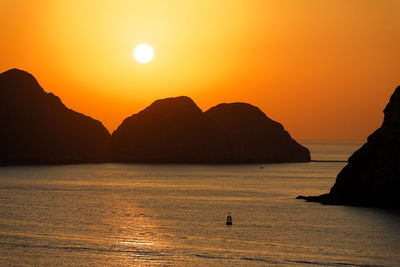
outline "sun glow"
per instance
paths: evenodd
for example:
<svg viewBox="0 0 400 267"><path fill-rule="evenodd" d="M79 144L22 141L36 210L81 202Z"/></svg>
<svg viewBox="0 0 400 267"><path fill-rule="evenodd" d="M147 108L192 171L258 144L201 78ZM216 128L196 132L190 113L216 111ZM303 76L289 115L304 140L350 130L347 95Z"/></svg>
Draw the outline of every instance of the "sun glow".
<svg viewBox="0 0 400 267"><path fill-rule="evenodd" d="M79 0L63 1L0 1L0 72L17 67L34 75L44 89L60 97L66 106L103 122L110 132L114 131L128 115L138 112L157 99L182 95L190 96L203 111L222 102L247 102L257 106L272 118L281 121L295 139L363 140L366 134L377 128L382 120L380 109L400 83L398 70L400 34L398 25L399 1L321 1L317 0L301 1L228 1L189 1L181 0L169 1L157 0L145 1ZM152 47L151 57L143 56L139 45L146 44ZM356 108L354 102L361 94L364 98ZM137 45L138 55L133 54ZM360 126L350 128L355 123Z"/></svg>
<svg viewBox="0 0 400 267"><path fill-rule="evenodd" d="M153 48L147 44L141 44L137 46L134 51L134 57L138 62L142 63L146 63L150 62L153 58L154 54Z"/></svg>

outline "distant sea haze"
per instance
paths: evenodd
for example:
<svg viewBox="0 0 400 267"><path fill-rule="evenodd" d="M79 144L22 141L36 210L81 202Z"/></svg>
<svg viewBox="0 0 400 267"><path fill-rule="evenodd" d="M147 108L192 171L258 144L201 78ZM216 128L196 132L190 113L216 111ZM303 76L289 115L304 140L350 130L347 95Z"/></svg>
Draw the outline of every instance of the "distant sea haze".
<svg viewBox="0 0 400 267"><path fill-rule="evenodd" d="M310 162L310 151L294 140L281 124L270 119L257 107L244 103L220 104L203 113L190 98L183 96L158 100L142 111L127 118L111 136L102 123L65 107L59 98L51 93L46 93L31 74L17 69L12 69L0 74L0 121L3 127L1 135L2 149L0 156L0 165L53 164L113 162L152 163L251 163L284 162Z"/></svg>

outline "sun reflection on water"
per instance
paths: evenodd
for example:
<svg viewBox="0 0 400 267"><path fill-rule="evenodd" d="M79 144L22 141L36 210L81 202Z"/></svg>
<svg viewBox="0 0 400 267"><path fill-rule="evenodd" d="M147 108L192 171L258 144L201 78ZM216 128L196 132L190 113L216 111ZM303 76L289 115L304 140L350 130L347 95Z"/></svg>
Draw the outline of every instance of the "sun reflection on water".
<svg viewBox="0 0 400 267"><path fill-rule="evenodd" d="M109 226L111 231L110 234L112 248L122 252L122 257L118 258L121 264L131 264L135 261L135 264L152 262L156 265L158 260L162 260L167 252L167 241L164 236L156 219L156 215L151 210L140 207L134 200L127 198L123 199L120 195L114 195L111 202L106 206L109 210L108 215L103 217L103 224Z"/></svg>

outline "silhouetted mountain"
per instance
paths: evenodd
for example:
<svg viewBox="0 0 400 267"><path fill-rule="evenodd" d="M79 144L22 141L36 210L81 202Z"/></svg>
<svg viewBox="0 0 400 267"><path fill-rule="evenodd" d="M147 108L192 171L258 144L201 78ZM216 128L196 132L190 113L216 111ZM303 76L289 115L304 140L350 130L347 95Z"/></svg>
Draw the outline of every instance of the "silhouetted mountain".
<svg viewBox="0 0 400 267"><path fill-rule="evenodd" d="M400 87L397 87L384 111L384 120L381 127L368 137L367 143L365 144L348 159L348 163L337 176L336 182L328 194L314 197L309 197L299 196L298 198L326 204L340 204L400 208L400 103Z"/></svg>
<svg viewBox="0 0 400 267"><path fill-rule="evenodd" d="M257 108L245 103L221 104L203 113L189 97L168 98L156 101L144 110L126 119L111 136L100 122L65 107L59 98L43 90L33 76L23 71L13 69L0 74L0 121L2 128L0 132L0 165L25 164L52 164L75 163L104 162L112 160L120 162L195 163L245 163L310 161L309 151L293 140L280 124L271 120Z"/></svg>
<svg viewBox="0 0 400 267"><path fill-rule="evenodd" d="M112 141L114 160L125 162L149 162L172 163L209 163L218 162L229 157L231 150L230 144L222 133L209 118L205 116L202 112L190 98L182 96L183 97L170 98L158 100L142 111L124 120L123 122L112 135Z"/></svg>
<svg viewBox="0 0 400 267"><path fill-rule="evenodd" d="M103 162L109 160L109 153L110 135L100 122L84 115L76 112L65 107L59 98L51 93L46 93L31 74L17 69L12 69L0 74L0 123L1 127L0 136L0 165L21 164L49 164L70 163Z"/></svg>
<svg viewBox="0 0 400 267"><path fill-rule="evenodd" d="M126 119L112 135L113 150L114 160L126 162L204 163L244 163L310 161L309 151L294 141L280 124L268 119L259 109L247 104L222 104L203 113L189 97L178 97L158 100L141 112Z"/></svg>
<svg viewBox="0 0 400 267"><path fill-rule="evenodd" d="M212 119L225 133L229 140L234 146L234 161L239 162L299 162L310 161L310 153L308 149L302 146L290 137L289 133L285 130L281 124L270 119L258 108L249 104L243 103L232 103L230 104L220 104L206 111L205 115Z"/></svg>

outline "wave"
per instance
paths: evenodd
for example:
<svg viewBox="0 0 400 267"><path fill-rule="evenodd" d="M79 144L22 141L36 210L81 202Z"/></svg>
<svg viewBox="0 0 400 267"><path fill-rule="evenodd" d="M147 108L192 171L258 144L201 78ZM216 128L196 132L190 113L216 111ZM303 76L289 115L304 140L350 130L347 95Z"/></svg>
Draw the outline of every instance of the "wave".
<svg viewBox="0 0 400 267"><path fill-rule="evenodd" d="M287 263L302 264L321 266L344 266L365 267L386 267L382 265L360 264L353 263L339 262L325 262L317 261L295 260L290 260L278 261L270 259L263 258L243 257L238 258L230 257L219 256L209 255L194 254L194 256L210 259L216 259L233 260L254 261L262 262L274 265L286 265Z"/></svg>
<svg viewBox="0 0 400 267"><path fill-rule="evenodd" d="M256 261L260 261L272 264L279 264L279 262L268 259L253 258L249 257L234 258L232 257L225 257L221 256L207 255L194 254L195 256L203 258L214 259L234 260L241 260Z"/></svg>
<svg viewBox="0 0 400 267"><path fill-rule="evenodd" d="M169 254L167 253L159 252L152 250L144 250L140 249L134 250L130 250L114 248L96 248L92 247L72 246L66 246L44 245L28 244L14 243L10 243L0 242L0 246L10 247L15 248L15 247L28 248L33 248L52 249L56 250L77 251L89 251L109 253L132 253L145 255L160 256L166 256Z"/></svg>
<svg viewBox="0 0 400 267"><path fill-rule="evenodd" d="M304 264L314 265L323 266L346 266L365 267L384 267L383 265L379 265L363 264L348 263L342 262L324 262L312 261L296 260L290 261L292 260L287 260L287 262L297 263Z"/></svg>
<svg viewBox="0 0 400 267"><path fill-rule="evenodd" d="M195 254L193 255L199 257L203 258L216 259L232 259L234 258L228 257L219 256L205 255Z"/></svg>

